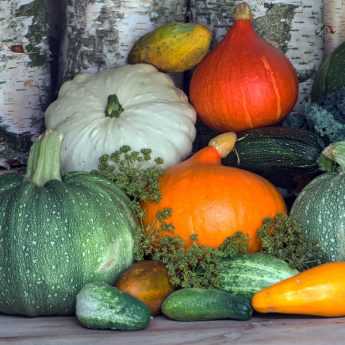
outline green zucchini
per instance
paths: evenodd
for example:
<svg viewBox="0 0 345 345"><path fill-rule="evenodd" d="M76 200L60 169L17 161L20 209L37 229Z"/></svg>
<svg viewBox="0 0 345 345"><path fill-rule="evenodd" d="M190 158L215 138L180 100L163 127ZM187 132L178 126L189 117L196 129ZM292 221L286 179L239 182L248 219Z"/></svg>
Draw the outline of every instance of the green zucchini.
<svg viewBox="0 0 345 345"><path fill-rule="evenodd" d="M185 288L174 292L162 303L162 311L164 315L171 319L179 321L199 321L225 319L246 320L250 319L252 314L250 299L243 296L238 296L232 295L222 290L215 289Z"/></svg>
<svg viewBox="0 0 345 345"><path fill-rule="evenodd" d="M116 288L104 283L89 283L81 290L77 296L76 307L76 315L81 325L87 328L96 329L104 329L130 331L145 329L149 324L151 315L149 310L144 303L125 293Z"/></svg>
<svg viewBox="0 0 345 345"><path fill-rule="evenodd" d="M234 259L228 260L223 260L220 266L219 273L219 283L218 287L233 294L246 296L250 298L257 292L280 281L288 278L299 273L297 270L291 267L284 261L269 255L261 253L257 253L251 254L242 255Z"/></svg>
<svg viewBox="0 0 345 345"><path fill-rule="evenodd" d="M270 179L274 178L278 181L272 181L279 186L286 186L286 181L290 184L290 180L299 175L315 174L319 171L318 163L318 159L321 153L323 146L318 136L312 132L301 129L297 129L281 127L265 127L267 128L252 129L239 134L239 138L234 151L224 160L224 165L239 167L262 175Z"/></svg>

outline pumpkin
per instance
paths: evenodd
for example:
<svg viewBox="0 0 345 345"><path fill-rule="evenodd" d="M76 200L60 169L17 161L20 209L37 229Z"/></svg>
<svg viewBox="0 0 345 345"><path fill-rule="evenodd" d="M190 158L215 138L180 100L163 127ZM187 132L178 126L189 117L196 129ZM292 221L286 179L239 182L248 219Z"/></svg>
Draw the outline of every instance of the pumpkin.
<svg viewBox="0 0 345 345"><path fill-rule="evenodd" d="M191 23L168 23L145 35L136 42L129 55L128 60L130 64L143 62L152 64L162 71L167 72L183 72L189 70L199 63L208 51L212 37L212 33L203 25Z"/></svg>
<svg viewBox="0 0 345 345"><path fill-rule="evenodd" d="M345 142L340 142L329 145L323 152L320 161L320 163L334 161L340 165L340 170L327 172L319 176L312 181L304 188L295 201L291 210L290 216L301 228L307 241L318 244L319 250L316 260L333 261L341 261L345 260L345 219L344 215L345 205ZM327 169L326 165L322 164L323 169Z"/></svg>
<svg viewBox="0 0 345 345"><path fill-rule="evenodd" d="M256 233L266 217L273 217L278 214L286 212L286 207L282 197L276 188L265 179L253 173L236 168L221 166L221 158L226 157L233 148L236 141L236 135L232 133L227 133L217 137L210 142L209 146L201 150L189 159L166 170L160 180L161 200L157 203L145 203L143 206L146 213L145 223L149 226L154 224L158 212L167 208L172 209L172 216L165 221L175 227L174 234L180 236L188 247L192 242L191 237L197 236L198 244L215 248L223 243L225 239L240 231L248 235L250 252L254 252L260 249Z"/></svg>
<svg viewBox="0 0 345 345"><path fill-rule="evenodd" d="M294 314L311 315L329 317L336 317L345 316L345 305L344 301L345 287L344 281L345 271L345 262L340 262L336 263L329 263L318 266L303 272L264 289L254 295L252 302L253 307L257 312L264 313L275 313Z"/></svg>
<svg viewBox="0 0 345 345"><path fill-rule="evenodd" d="M196 114L183 92L175 87L171 78L160 72L153 66L142 64L136 65L126 65L121 67L103 71L94 75L82 74L65 83L60 90L58 99L50 105L45 114L45 120L47 128L55 129L64 134L64 140L62 152L62 163L64 171L89 171L97 168L99 159L104 154L110 154L116 151L123 145L130 145L133 150L151 149L154 157L163 157L165 167L177 163L190 153L195 135L195 126Z"/></svg>
<svg viewBox="0 0 345 345"><path fill-rule="evenodd" d="M192 103L196 109L202 121L211 128L222 132L230 130L238 131L275 124L284 118L292 109L297 101L298 91L298 82L297 75L292 65L282 52L268 43L255 32L253 25L253 20L250 8L245 2L236 7L234 16L235 22L225 37L214 50L210 52L198 66L193 74L190 87L190 95Z"/></svg>
<svg viewBox="0 0 345 345"><path fill-rule="evenodd" d="M116 283L116 287L122 291L136 298L146 304L150 310L152 315L157 315L160 311L162 303L169 294L174 290L170 283L167 270L162 263L155 261L142 261L134 264L126 271L122 274Z"/></svg>
<svg viewBox="0 0 345 345"><path fill-rule="evenodd" d="M8 314L17 314L30 316L47 315L62 315L74 313L76 294L89 281L103 281L113 284L120 273L131 265L133 258L134 234L137 224L129 206L129 200L114 184L103 177L88 173L75 172L62 177L60 173L60 156L62 136L54 132L48 132L32 146L26 176L14 174L4 175L0 177L0 294L0 312Z"/></svg>

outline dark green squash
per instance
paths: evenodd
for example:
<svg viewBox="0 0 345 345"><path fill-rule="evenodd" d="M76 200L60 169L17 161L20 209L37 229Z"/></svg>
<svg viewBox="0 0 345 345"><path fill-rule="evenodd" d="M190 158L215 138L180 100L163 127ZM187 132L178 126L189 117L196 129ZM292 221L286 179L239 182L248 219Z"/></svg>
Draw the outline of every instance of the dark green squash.
<svg viewBox="0 0 345 345"><path fill-rule="evenodd" d="M265 127L246 131L239 134L239 138L236 144L236 150L231 153L228 157L223 160L225 164L231 166L237 166L243 169L251 171L267 177L277 185L284 187L290 187L296 177L304 175L313 174L318 171L318 159L322 150L322 144L314 133L305 130L280 127Z"/></svg>
<svg viewBox="0 0 345 345"><path fill-rule="evenodd" d="M60 172L60 156L62 137L54 132L48 132L32 146L26 176L12 174L0 176L0 312L8 314L18 314L32 316L73 314L75 305L75 298L80 289L89 281L105 281L113 284L118 275L132 263L133 257L134 232L136 228L136 223L129 206L129 200L115 185L103 177L87 173L72 173L61 177Z"/></svg>
<svg viewBox="0 0 345 345"><path fill-rule="evenodd" d="M345 261L345 142L340 142L332 144L324 150L322 159L320 160L326 168L332 168L331 160L337 162L340 166L339 170L327 172L316 178L306 186L293 205L290 216L292 220L298 224L303 232L307 241L317 244L320 248L317 259L324 262L333 261Z"/></svg>
<svg viewBox="0 0 345 345"><path fill-rule="evenodd" d="M331 54L323 61L315 79L313 84L312 93L312 100L315 102L319 100L323 96L333 91L335 91L345 86L345 41Z"/></svg>

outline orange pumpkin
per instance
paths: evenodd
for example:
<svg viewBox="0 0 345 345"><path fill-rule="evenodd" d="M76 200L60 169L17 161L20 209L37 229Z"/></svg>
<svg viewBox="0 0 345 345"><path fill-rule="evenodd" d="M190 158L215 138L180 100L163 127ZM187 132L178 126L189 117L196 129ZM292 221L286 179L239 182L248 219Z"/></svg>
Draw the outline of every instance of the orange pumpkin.
<svg viewBox="0 0 345 345"><path fill-rule="evenodd" d="M198 244L216 248L228 237L239 231L247 234L249 239L249 248L251 252L256 252L259 248L256 232L266 217L273 217L278 214L286 212L286 206L278 190L267 180L253 173L241 169L222 166L220 161L233 150L236 140L236 133L225 133L210 141L209 146L201 150L189 159L166 170L160 181L161 199L159 203L147 203L143 205L146 213L145 225L154 224L157 213L165 208L172 208L172 216L166 220L175 226L175 234L180 236L188 247L192 243L191 236L197 234Z"/></svg>
<svg viewBox="0 0 345 345"><path fill-rule="evenodd" d="M170 283L168 273L165 267L162 263L155 261L142 261L134 264L126 271L122 274L116 283L116 287L122 291L142 301L150 310L152 315L157 315L160 311L161 305L165 298L174 290Z"/></svg>
<svg viewBox="0 0 345 345"><path fill-rule="evenodd" d="M235 22L222 42L206 56L196 69L192 77L190 89L191 100L202 121L212 128L222 132L232 130L238 131L265 126L277 123L292 110L297 100L298 92L298 81L296 72L291 63L280 50L272 46L258 35L254 30L251 11L245 2L236 7L234 18Z"/></svg>
<svg viewBox="0 0 345 345"><path fill-rule="evenodd" d="M286 280L284 280L270 287L266 288L254 295L252 302L254 309L261 313L277 313L292 314L311 315L329 317L345 316L345 305L344 301L345 291L345 285L344 281L345 273L345 262L338 262L324 264L305 271Z"/></svg>

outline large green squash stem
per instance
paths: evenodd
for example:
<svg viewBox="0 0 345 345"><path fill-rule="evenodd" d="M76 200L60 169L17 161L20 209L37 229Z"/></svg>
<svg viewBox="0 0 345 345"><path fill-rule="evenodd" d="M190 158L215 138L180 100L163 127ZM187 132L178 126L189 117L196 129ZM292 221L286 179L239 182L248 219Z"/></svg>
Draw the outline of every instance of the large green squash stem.
<svg viewBox="0 0 345 345"><path fill-rule="evenodd" d="M55 180L61 181L61 162L60 158L63 136L52 130L48 130L32 145L29 156L26 177L28 179L37 186L44 186L48 181Z"/></svg>
<svg viewBox="0 0 345 345"><path fill-rule="evenodd" d="M340 167L341 171L345 172L345 141L341 141L332 144L327 147L323 150L322 155L320 159L320 165L323 170L329 171L334 170L334 163L332 166L332 162L336 162Z"/></svg>
<svg viewBox="0 0 345 345"><path fill-rule="evenodd" d="M118 118L120 115L124 110L120 103L118 98L117 95L113 94L108 96L108 100L105 112L106 117L115 118L113 117Z"/></svg>

